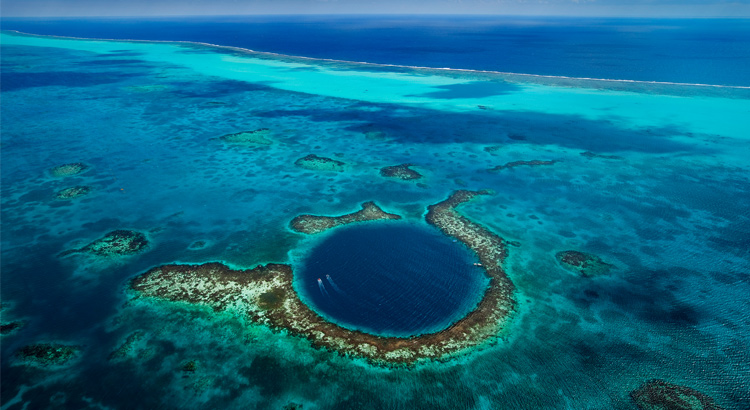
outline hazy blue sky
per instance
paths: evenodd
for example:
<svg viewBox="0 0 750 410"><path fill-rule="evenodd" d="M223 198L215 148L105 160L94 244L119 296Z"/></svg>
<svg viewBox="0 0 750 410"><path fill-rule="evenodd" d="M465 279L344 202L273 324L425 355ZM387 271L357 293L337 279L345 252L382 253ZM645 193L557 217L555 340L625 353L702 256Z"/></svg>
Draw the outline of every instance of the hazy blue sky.
<svg viewBox="0 0 750 410"><path fill-rule="evenodd" d="M358 14L363 13L436 14L486 14L610 16L689 16L700 17L723 16L739 16L750 17L750 0L539 0L1 0L2 15L6 17L19 16L120 16L173 15L284 14Z"/></svg>

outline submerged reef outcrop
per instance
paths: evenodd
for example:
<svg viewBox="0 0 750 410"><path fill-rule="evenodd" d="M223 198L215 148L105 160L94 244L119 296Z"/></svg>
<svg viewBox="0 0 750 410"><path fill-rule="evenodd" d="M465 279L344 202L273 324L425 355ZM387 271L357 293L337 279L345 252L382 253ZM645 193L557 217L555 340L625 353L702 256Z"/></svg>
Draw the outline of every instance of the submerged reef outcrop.
<svg viewBox="0 0 750 410"><path fill-rule="evenodd" d="M271 139L267 138L271 133L270 129L266 128L255 129L257 130L245 131L241 131L241 132L224 135L218 138L224 142L233 143L266 145L270 145L274 142Z"/></svg>
<svg viewBox="0 0 750 410"><path fill-rule="evenodd" d="M310 215L300 215L294 218L290 224L291 229L297 232L309 234L316 234L335 227L352 223L366 221L388 219L401 219L401 216L385 212L373 202L367 202L362 205L362 209L353 213L334 217Z"/></svg>
<svg viewBox="0 0 750 410"><path fill-rule="evenodd" d="M56 193L55 197L58 199L65 200L73 199L79 197L87 195L91 192L92 188L88 186L77 186L73 187L66 188Z"/></svg>
<svg viewBox="0 0 750 410"><path fill-rule="evenodd" d="M60 255L61 257L76 253L88 253L103 257L120 256L138 253L144 250L148 245L148 240L144 234L136 231L122 230L117 230L108 233L103 237L81 248L64 251Z"/></svg>
<svg viewBox="0 0 750 410"><path fill-rule="evenodd" d="M20 321L11 321L13 322L9 322L0 324L0 335L8 335L13 333L21 329L25 324L24 322Z"/></svg>
<svg viewBox="0 0 750 410"><path fill-rule="evenodd" d="M617 160L621 160L625 158L622 157L613 155L598 154L590 151L584 151L586 152L581 152L580 155L590 159L598 158L599 159Z"/></svg>
<svg viewBox="0 0 750 410"><path fill-rule="evenodd" d="M74 175L79 174L88 169L88 165L81 163L70 163L57 166L50 169L50 174L55 177L65 177Z"/></svg>
<svg viewBox="0 0 750 410"><path fill-rule="evenodd" d="M50 343L42 343L38 344L34 344L23 347L16 352L16 356L20 358L25 363L42 367L53 366L57 366L65 364L73 358L80 350L79 346L66 345Z"/></svg>
<svg viewBox="0 0 750 410"><path fill-rule="evenodd" d="M400 165L392 166L388 166L380 169L380 175L384 177L401 179L402 180L414 180L419 179L423 177L420 173L409 168L414 164L402 164Z"/></svg>
<svg viewBox="0 0 750 410"><path fill-rule="evenodd" d="M507 255L503 239L458 213L454 208L484 192L458 191L445 200L428 208L427 221L446 234L459 240L476 253L490 280L484 296L475 309L449 327L439 332L406 338L378 336L344 328L326 320L301 301L293 286L292 266L282 264L268 264L245 270L234 270L220 263L208 263L200 265L167 265L156 267L130 281L129 288L139 297L150 297L207 306L216 311L232 311L275 329L308 339L316 347L332 350L344 355L364 358L379 365L410 364L423 360L441 360L483 344L500 335L515 307L512 283L501 266ZM313 233L325 230L313 229Z"/></svg>
<svg viewBox="0 0 750 410"><path fill-rule="evenodd" d="M702 393L688 387L672 384L662 380L654 379L648 381L638 388L629 394L640 410L723 410L721 406L716 405L712 398Z"/></svg>
<svg viewBox="0 0 750 410"><path fill-rule="evenodd" d="M497 171L505 169L508 169L520 166L535 166L548 165L552 165L560 161L556 160L532 160L528 161L515 161L511 162L491 168L490 171Z"/></svg>
<svg viewBox="0 0 750 410"><path fill-rule="evenodd" d="M578 251L569 250L556 253L556 258L563 268L578 274L584 277L591 277L606 274L610 271L613 265L606 263L599 256Z"/></svg>
<svg viewBox="0 0 750 410"><path fill-rule="evenodd" d="M108 360L115 361L123 359L127 357L131 354L134 349L134 345L138 343L145 335L145 331L137 330L128 335L125 341L116 349L109 354Z"/></svg>
<svg viewBox="0 0 750 410"><path fill-rule="evenodd" d="M295 165L299 166L306 169L318 171L328 171L343 172L345 169L346 163L326 157L320 157L314 154L310 154L295 161Z"/></svg>

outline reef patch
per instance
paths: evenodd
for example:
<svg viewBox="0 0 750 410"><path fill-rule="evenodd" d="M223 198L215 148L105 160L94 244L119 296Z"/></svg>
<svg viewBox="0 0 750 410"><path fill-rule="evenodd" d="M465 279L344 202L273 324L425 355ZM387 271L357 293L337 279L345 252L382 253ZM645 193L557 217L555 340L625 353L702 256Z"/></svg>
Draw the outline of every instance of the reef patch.
<svg viewBox="0 0 750 410"><path fill-rule="evenodd" d="M611 155L599 154L589 151L584 151L586 152L581 152L580 155L590 159L594 159L596 158L600 159L615 160L623 160L624 158L619 156Z"/></svg>
<svg viewBox="0 0 750 410"><path fill-rule="evenodd" d="M77 355L80 350L79 346L66 345L50 343L41 343L39 344L34 344L23 347L16 352L16 356L20 358L24 363L41 367L57 366L64 365Z"/></svg>
<svg viewBox="0 0 750 410"><path fill-rule="evenodd" d="M11 321L13 322L2 323L0 326L0 335L4 335L2 336L8 335L14 333L22 328L25 324L24 322L20 321Z"/></svg>
<svg viewBox="0 0 750 410"><path fill-rule="evenodd" d="M320 157L314 154L310 154L295 161L295 165L307 169L317 171L325 171L344 172L346 165L346 163L326 157Z"/></svg>
<svg viewBox="0 0 750 410"><path fill-rule="evenodd" d="M270 145L274 142L271 139L267 138L271 133L270 129L266 128L255 129L257 130L245 131L241 131L241 132L224 135L218 138L224 142L233 143L265 145Z"/></svg>
<svg viewBox="0 0 750 410"><path fill-rule="evenodd" d="M87 195L91 192L92 188L88 186L76 186L72 187L66 188L56 193L55 198L63 200L68 200L76 198Z"/></svg>
<svg viewBox="0 0 750 410"><path fill-rule="evenodd" d="M645 383L636 390L633 391L629 394L640 410L723 410L723 408L715 404L714 400L710 397L693 389L683 386L672 384L662 380L654 379Z"/></svg>
<svg viewBox="0 0 750 410"><path fill-rule="evenodd" d="M560 161L556 160L532 160L528 161L515 161L507 163L503 165L496 166L490 169L490 171L496 171L513 168L520 166L535 166L552 165Z"/></svg>
<svg viewBox="0 0 750 410"><path fill-rule="evenodd" d="M578 251L569 250L556 253L556 258L563 268L572 272L577 273L584 277L592 277L607 274L614 265L609 264L605 262L598 256Z"/></svg>
<svg viewBox="0 0 750 410"><path fill-rule="evenodd" d="M55 177L66 177L75 175L79 174L83 172L89 168L87 164L81 163L70 163L57 166L50 169L50 174Z"/></svg>
<svg viewBox="0 0 750 410"><path fill-rule="evenodd" d="M393 166L388 166L380 169L380 175L384 177L393 178L404 180L413 180L420 179L424 176L418 172L410 168L414 164L403 164L399 165Z"/></svg>
<svg viewBox="0 0 750 410"><path fill-rule="evenodd" d="M113 361L121 360L129 356L134 349L134 345L138 343L145 335L144 331L138 330L131 333L122 344L109 355L108 360Z"/></svg>
<svg viewBox="0 0 750 410"><path fill-rule="evenodd" d="M290 224L291 229L297 232L309 234L316 234L338 226L359 222L376 220L391 219L401 219L401 216L385 212L373 202L371 201L362 204L362 209L353 213L334 217L310 215L300 215L294 218Z"/></svg>
<svg viewBox="0 0 750 410"><path fill-rule="evenodd" d="M148 240L144 234L136 231L122 230L117 230L108 233L103 237L89 244L82 248L69 250L62 252L59 256L65 256L76 253L89 253L97 256L104 257L121 256L135 254L144 250L148 245Z"/></svg>
<svg viewBox="0 0 750 410"><path fill-rule="evenodd" d="M476 308L447 328L439 332L406 338L377 336L359 331L346 329L324 319L302 302L293 287L292 266L281 264L260 265L250 270L234 270L220 263L208 263L200 265L165 265L154 268L130 281L129 287L139 297L152 297L172 301L180 301L209 307L216 311L234 311L270 328L306 338L316 347L333 350L343 355L359 357L380 365L411 364L423 360L442 360L481 345L500 335L515 308L512 283L502 268L507 252L503 239L481 226L460 215L454 208L485 192L457 191L446 200L428 207L427 221L446 234L459 240L477 254L490 280L484 295Z"/></svg>

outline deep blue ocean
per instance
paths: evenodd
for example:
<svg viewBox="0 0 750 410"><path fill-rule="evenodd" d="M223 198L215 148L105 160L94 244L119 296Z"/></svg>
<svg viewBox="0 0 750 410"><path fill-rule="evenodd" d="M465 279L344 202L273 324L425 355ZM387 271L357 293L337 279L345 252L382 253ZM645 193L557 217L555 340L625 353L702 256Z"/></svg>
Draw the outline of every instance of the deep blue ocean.
<svg viewBox="0 0 750 410"><path fill-rule="evenodd" d="M185 41L201 42L297 56L411 66L469 69L571 77L750 86L750 22L745 19L665 19L549 18L481 16L242 16L231 17L154 18L150 19L2 19L2 28L30 33L91 38Z"/></svg>
<svg viewBox="0 0 750 410"><path fill-rule="evenodd" d="M653 409L632 395L652 378L704 394L725 410L750 409L750 65L750 20L602 19L432 16L240 17L121 19L2 19L0 90L0 230L1 361L0 410L41 409L472 409L642 410ZM217 262L239 270L269 263L289 264L294 274L294 291L321 317L350 329L401 337L440 331L476 308L490 282L474 251L426 222L427 210L459 190L487 190L454 211L502 239L508 256L501 265L513 286L514 310L496 336L456 356L391 368L313 346L307 339L267 327L247 314L252 288L227 310L138 296L130 280L160 265ZM337 216L357 212L369 201L402 219L356 223L313 234L296 232L289 223L300 215ZM149 240L143 251L130 255L69 254L116 230L136 231ZM599 257L610 268L591 278L562 265L556 255L572 250ZM23 348L41 343L76 347L71 361L48 365L22 356ZM422 178L404 181L384 175L383 168L410 163ZM336 169L298 165L311 154L337 161ZM264 137L244 142L225 138L248 131ZM82 164L80 173L53 172L64 164ZM75 187L86 187L78 198L60 195ZM197 42L250 49L256 52L183 42Z"/></svg>

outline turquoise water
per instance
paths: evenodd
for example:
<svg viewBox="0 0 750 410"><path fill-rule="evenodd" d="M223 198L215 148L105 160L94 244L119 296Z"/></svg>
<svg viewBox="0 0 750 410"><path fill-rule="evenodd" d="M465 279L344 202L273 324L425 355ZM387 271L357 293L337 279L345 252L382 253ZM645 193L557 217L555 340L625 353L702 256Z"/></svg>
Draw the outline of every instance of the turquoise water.
<svg viewBox="0 0 750 410"><path fill-rule="evenodd" d="M728 409L749 408L750 344L748 277L750 270L749 92L743 88L598 81L458 71L415 69L295 58L192 44L77 40L2 33L2 322L24 321L20 330L2 337L2 408L85 407L99 405L114 408L281 408L292 402L308 408L506 408L634 409L628 394L647 379L659 378L700 390ZM320 239L290 231L288 222L299 214L335 215L352 213L369 200L417 225L423 224L427 206L443 200L455 189L492 189L496 193L460 207L462 213L518 246L510 247L506 269L515 286L519 310L501 341L451 361L390 370L313 348L304 340L271 331L234 315L177 304L128 299L127 280L163 263L221 261L239 268L270 262L300 264ZM83 254L57 257L65 249L79 248L117 228L146 232L151 246L141 254L105 259ZM22 364L13 353L26 344L53 342L83 346L78 357L64 368L38 368ZM564 249L596 254L615 267L608 275L585 279L559 267L554 256ZM346 162L345 172L313 171L293 165L309 153ZM268 127L271 145L233 144L219 140L222 135ZM379 168L410 162L426 177L415 182L380 177ZM82 174L60 178L48 173L51 167L76 161L89 166ZM79 185L92 186L91 194L71 200L55 199L58 190ZM136 330L143 334L123 360L107 359ZM558 161L551 165L490 169L513 161ZM199 364L193 373L181 369L190 359Z"/></svg>

